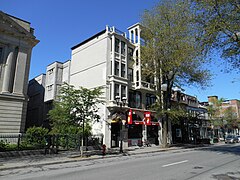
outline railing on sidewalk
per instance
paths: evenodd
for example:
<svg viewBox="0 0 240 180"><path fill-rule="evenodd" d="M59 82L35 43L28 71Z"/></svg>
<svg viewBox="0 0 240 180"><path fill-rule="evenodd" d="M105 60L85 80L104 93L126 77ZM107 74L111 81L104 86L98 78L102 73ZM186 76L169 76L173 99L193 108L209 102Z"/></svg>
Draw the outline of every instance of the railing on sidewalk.
<svg viewBox="0 0 240 180"><path fill-rule="evenodd" d="M10 134L6 135L0 135L0 152L9 151L33 150L40 149L45 149L46 153L57 153L58 151L71 150L75 150L79 151L81 146L82 146L81 142L82 136L80 135L62 135L58 134L54 135L38 136L32 137L34 136L28 136L25 134L15 134L13 135ZM84 150L88 151L88 146L90 146L89 149L99 149L101 146L102 139L98 137L93 136L89 136L85 139Z"/></svg>

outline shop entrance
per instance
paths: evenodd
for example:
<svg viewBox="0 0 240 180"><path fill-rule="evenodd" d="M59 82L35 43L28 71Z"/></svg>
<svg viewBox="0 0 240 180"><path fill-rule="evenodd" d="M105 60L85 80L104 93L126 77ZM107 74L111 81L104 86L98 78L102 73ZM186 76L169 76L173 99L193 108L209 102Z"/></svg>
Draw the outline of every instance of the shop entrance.
<svg viewBox="0 0 240 180"><path fill-rule="evenodd" d="M147 139L151 145L152 144L159 145L158 134L158 126L156 125L149 125L151 126L147 126Z"/></svg>
<svg viewBox="0 0 240 180"><path fill-rule="evenodd" d="M119 147L120 133L120 124L118 123L111 123L111 146L112 148L117 147Z"/></svg>
<svg viewBox="0 0 240 180"><path fill-rule="evenodd" d="M128 130L128 145L131 146L142 146L142 135L143 125L139 125L133 124L131 125L129 125Z"/></svg>

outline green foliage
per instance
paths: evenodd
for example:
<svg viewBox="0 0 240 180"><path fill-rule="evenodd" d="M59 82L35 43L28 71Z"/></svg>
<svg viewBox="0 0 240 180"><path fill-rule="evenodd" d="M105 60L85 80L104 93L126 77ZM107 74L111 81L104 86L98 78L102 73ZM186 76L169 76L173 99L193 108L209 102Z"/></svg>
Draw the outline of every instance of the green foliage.
<svg viewBox="0 0 240 180"><path fill-rule="evenodd" d="M156 111L163 113L165 118L163 122L163 146L166 146L167 142L167 124L168 118L179 118L179 112L172 111L171 104L172 106L171 97L172 89L173 85L180 87L188 85L199 85L202 87L206 87L211 76L208 70L203 68L205 62L202 56L202 46L196 42L197 32L194 22L194 13L192 12L191 3L186 0L163 0L152 9L144 12L142 16L142 37L145 41L144 46L141 46L141 56L142 74L148 79L155 78L157 83L156 90L157 101L156 102ZM167 89L163 95L162 93L162 84L166 84ZM166 111L170 108L171 113Z"/></svg>
<svg viewBox="0 0 240 180"><path fill-rule="evenodd" d="M234 107L228 107L224 112L224 119L226 122L227 127L230 128L234 128L238 127L238 126L240 123L239 118L238 120L237 115L233 108Z"/></svg>
<svg viewBox="0 0 240 180"><path fill-rule="evenodd" d="M25 137L24 140L21 145L27 147L29 145L38 147L42 147L46 144L46 140L45 138L48 133L49 130L45 128L41 127L37 127L33 126L35 127L28 128L24 137Z"/></svg>
<svg viewBox="0 0 240 180"><path fill-rule="evenodd" d="M231 128L238 127L239 122L240 123L236 113L232 107L223 108L223 104L226 100L223 98L219 99L212 99L209 106L208 105L208 110L209 118L211 122L214 126L223 127L227 127L231 129Z"/></svg>
<svg viewBox="0 0 240 180"><path fill-rule="evenodd" d="M202 48L196 41L196 30L193 21L194 14L192 14L191 8L191 4L186 1L164 0L150 11L145 11L142 17L143 33L143 39L145 40L145 44L141 48L141 57L143 73L147 76L156 76L160 85L162 81L169 82L173 80L175 84L182 85L199 85L206 86L210 76L209 71L203 68L204 61L201 57ZM171 71L172 76L168 77ZM169 86L172 86L171 82Z"/></svg>
<svg viewBox="0 0 240 180"><path fill-rule="evenodd" d="M94 121L99 121L100 117L98 114L98 109L99 111L98 105L102 103L99 97L102 93L102 88L89 89L81 87L79 89L75 89L74 87L66 83L62 85L60 92L59 100L54 102L54 107L49 113L52 129L51 133L64 134L81 134L83 127L83 122L85 129L83 133L90 134L91 128L90 124L96 122Z"/></svg>
<svg viewBox="0 0 240 180"><path fill-rule="evenodd" d="M198 39L197 43L204 47L203 52L205 54L210 54L213 50L217 49L221 53L221 57L227 60L233 68L239 69L240 65L240 31L239 27L240 21L240 1L232 0L193 0L193 9L195 9L196 19L195 17L196 25L198 29Z"/></svg>
<svg viewBox="0 0 240 180"><path fill-rule="evenodd" d="M4 151L7 147L9 143L5 141L1 140L0 143L0 151Z"/></svg>

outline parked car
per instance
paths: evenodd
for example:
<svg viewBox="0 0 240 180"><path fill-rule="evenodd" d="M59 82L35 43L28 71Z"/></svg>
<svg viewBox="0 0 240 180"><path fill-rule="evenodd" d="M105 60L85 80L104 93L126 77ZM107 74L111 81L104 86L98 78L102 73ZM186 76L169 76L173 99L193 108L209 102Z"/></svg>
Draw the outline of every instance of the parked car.
<svg viewBox="0 0 240 180"><path fill-rule="evenodd" d="M240 142L240 135L235 136L238 138L238 142Z"/></svg>
<svg viewBox="0 0 240 180"><path fill-rule="evenodd" d="M238 143L239 141L238 137L234 135L227 135L226 140L225 138L225 143Z"/></svg>

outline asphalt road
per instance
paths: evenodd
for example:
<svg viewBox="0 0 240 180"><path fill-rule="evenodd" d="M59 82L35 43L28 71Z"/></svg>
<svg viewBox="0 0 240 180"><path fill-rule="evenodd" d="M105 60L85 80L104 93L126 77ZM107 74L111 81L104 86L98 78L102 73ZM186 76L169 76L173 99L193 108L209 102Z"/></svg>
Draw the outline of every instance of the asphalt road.
<svg viewBox="0 0 240 180"><path fill-rule="evenodd" d="M69 180L67 179L75 180L176 180L199 179L205 180L210 179L229 180L231 179L240 180L240 144L226 144L194 150L180 150L138 155L117 157L102 159L52 165L39 166L3 172L0 175L1 180L23 179L25 180L29 179L34 180Z"/></svg>

